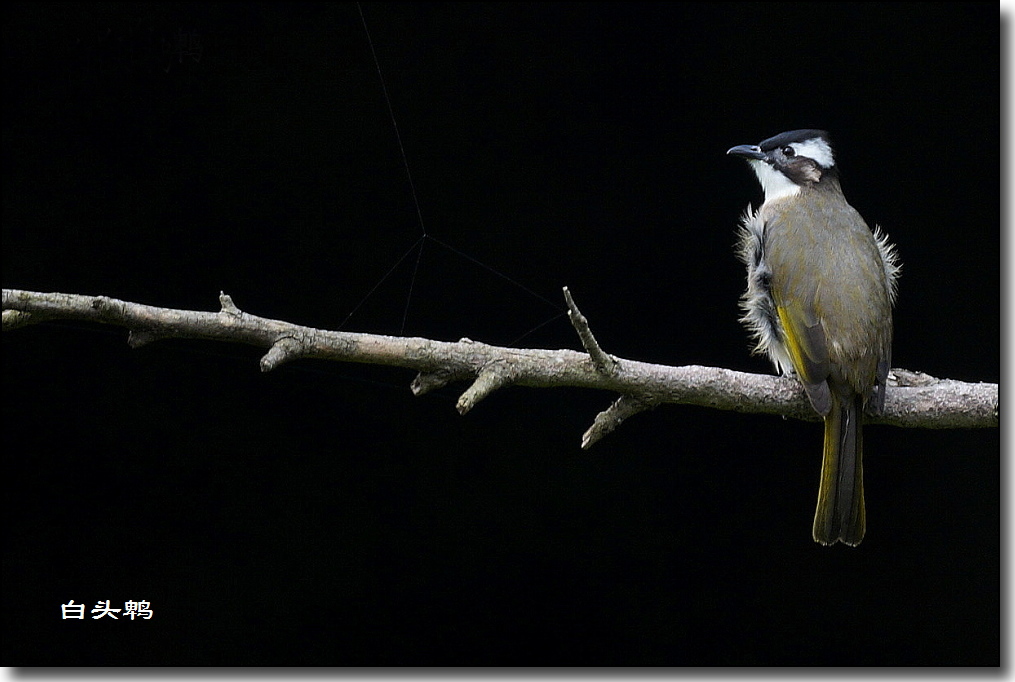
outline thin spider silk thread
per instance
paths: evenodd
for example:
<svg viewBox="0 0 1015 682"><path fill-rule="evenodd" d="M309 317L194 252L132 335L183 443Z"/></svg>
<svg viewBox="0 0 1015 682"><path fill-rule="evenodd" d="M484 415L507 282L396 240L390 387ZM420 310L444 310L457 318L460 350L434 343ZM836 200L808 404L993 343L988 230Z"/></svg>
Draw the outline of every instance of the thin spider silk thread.
<svg viewBox="0 0 1015 682"><path fill-rule="evenodd" d="M392 274L413 250L418 249L408 290L399 335L404 334L416 280L422 258L424 245L428 240L457 255L470 261L496 275L555 309L556 314L523 334L510 343L512 345L565 314L562 306L536 292L500 271L472 256L434 237L427 232L422 213L420 202L394 112L388 90L361 4L357 2L357 7L381 86L385 101L392 124L415 209L421 235L414 243L370 290L348 315L339 327L340 330L355 313Z"/></svg>

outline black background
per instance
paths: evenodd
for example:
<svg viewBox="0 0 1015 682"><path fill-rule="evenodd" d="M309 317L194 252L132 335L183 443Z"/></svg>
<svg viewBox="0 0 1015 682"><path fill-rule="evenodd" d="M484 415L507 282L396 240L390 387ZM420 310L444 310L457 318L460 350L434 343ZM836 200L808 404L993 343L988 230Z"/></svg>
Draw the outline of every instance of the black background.
<svg viewBox="0 0 1015 682"><path fill-rule="evenodd" d="M744 275L732 252L737 218L761 193L747 166L724 151L792 128L821 127L833 133L847 198L869 221L886 227L904 260L893 364L959 380L999 380L1000 33L993 4L364 4L363 10L389 93L422 214L422 228L367 37L356 4L151 4L8 5L4 15L3 287L109 296L171 308L215 310L220 289L249 313L322 328L552 348L581 346L563 316L520 338L562 310L561 286L569 286L607 351L630 359L770 372L765 359L750 356L736 306ZM859 549L819 547L809 537L820 462L821 425L673 405L638 416L586 453L579 436L614 395L574 389L506 389L461 418L453 409L460 385L414 399L408 370L304 361L261 375L256 348L177 340L130 351L124 329L55 322L4 334L3 662L12 665L838 665L998 665L1001 659L999 430L937 432L868 426L865 463L869 533ZM151 621L60 620L60 605L150 600ZM363 297L408 252L371 297Z"/></svg>

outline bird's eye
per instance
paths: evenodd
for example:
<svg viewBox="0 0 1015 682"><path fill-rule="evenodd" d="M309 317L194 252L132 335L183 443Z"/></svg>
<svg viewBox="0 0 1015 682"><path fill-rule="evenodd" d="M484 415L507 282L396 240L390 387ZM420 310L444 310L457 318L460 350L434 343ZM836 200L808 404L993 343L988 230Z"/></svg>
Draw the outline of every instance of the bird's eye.
<svg viewBox="0 0 1015 682"><path fill-rule="evenodd" d="M782 150L783 154L787 157L795 157L795 150L790 146L785 146Z"/></svg>

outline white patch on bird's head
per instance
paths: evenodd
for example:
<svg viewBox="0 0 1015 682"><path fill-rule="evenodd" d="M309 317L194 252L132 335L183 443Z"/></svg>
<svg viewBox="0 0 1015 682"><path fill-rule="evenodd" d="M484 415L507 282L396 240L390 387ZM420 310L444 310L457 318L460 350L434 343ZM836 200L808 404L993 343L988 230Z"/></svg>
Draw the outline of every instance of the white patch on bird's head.
<svg viewBox="0 0 1015 682"><path fill-rule="evenodd" d="M825 169L831 168L835 165L832 149L826 140L821 138L814 138L801 142L795 142L787 145L794 150L797 156L802 156L812 159L820 166Z"/></svg>
<svg viewBox="0 0 1015 682"><path fill-rule="evenodd" d="M801 187L794 182L784 174L765 161L751 159L749 162L757 177L764 191L766 203L777 199L795 195L801 191Z"/></svg>

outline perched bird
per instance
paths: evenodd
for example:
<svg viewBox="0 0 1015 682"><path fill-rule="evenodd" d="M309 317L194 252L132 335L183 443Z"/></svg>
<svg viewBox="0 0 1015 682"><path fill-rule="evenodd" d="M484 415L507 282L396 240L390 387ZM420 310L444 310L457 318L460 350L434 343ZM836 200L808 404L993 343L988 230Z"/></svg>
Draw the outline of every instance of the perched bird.
<svg viewBox="0 0 1015 682"><path fill-rule="evenodd" d="M795 376L801 383L814 410L824 418L824 448L813 538L825 546L841 542L855 547L866 534L862 466L862 422L865 409L874 415L883 410L893 334L892 309L896 296L896 280L900 269L894 247L878 229L872 232L858 212L848 204L842 192L830 138L826 131L808 129L784 132L754 145L733 146L727 153L747 159L764 191L765 199L757 212L747 208L739 234L738 255L747 267L747 288L741 300L742 320L754 338L756 352L767 354L782 374Z"/></svg>

